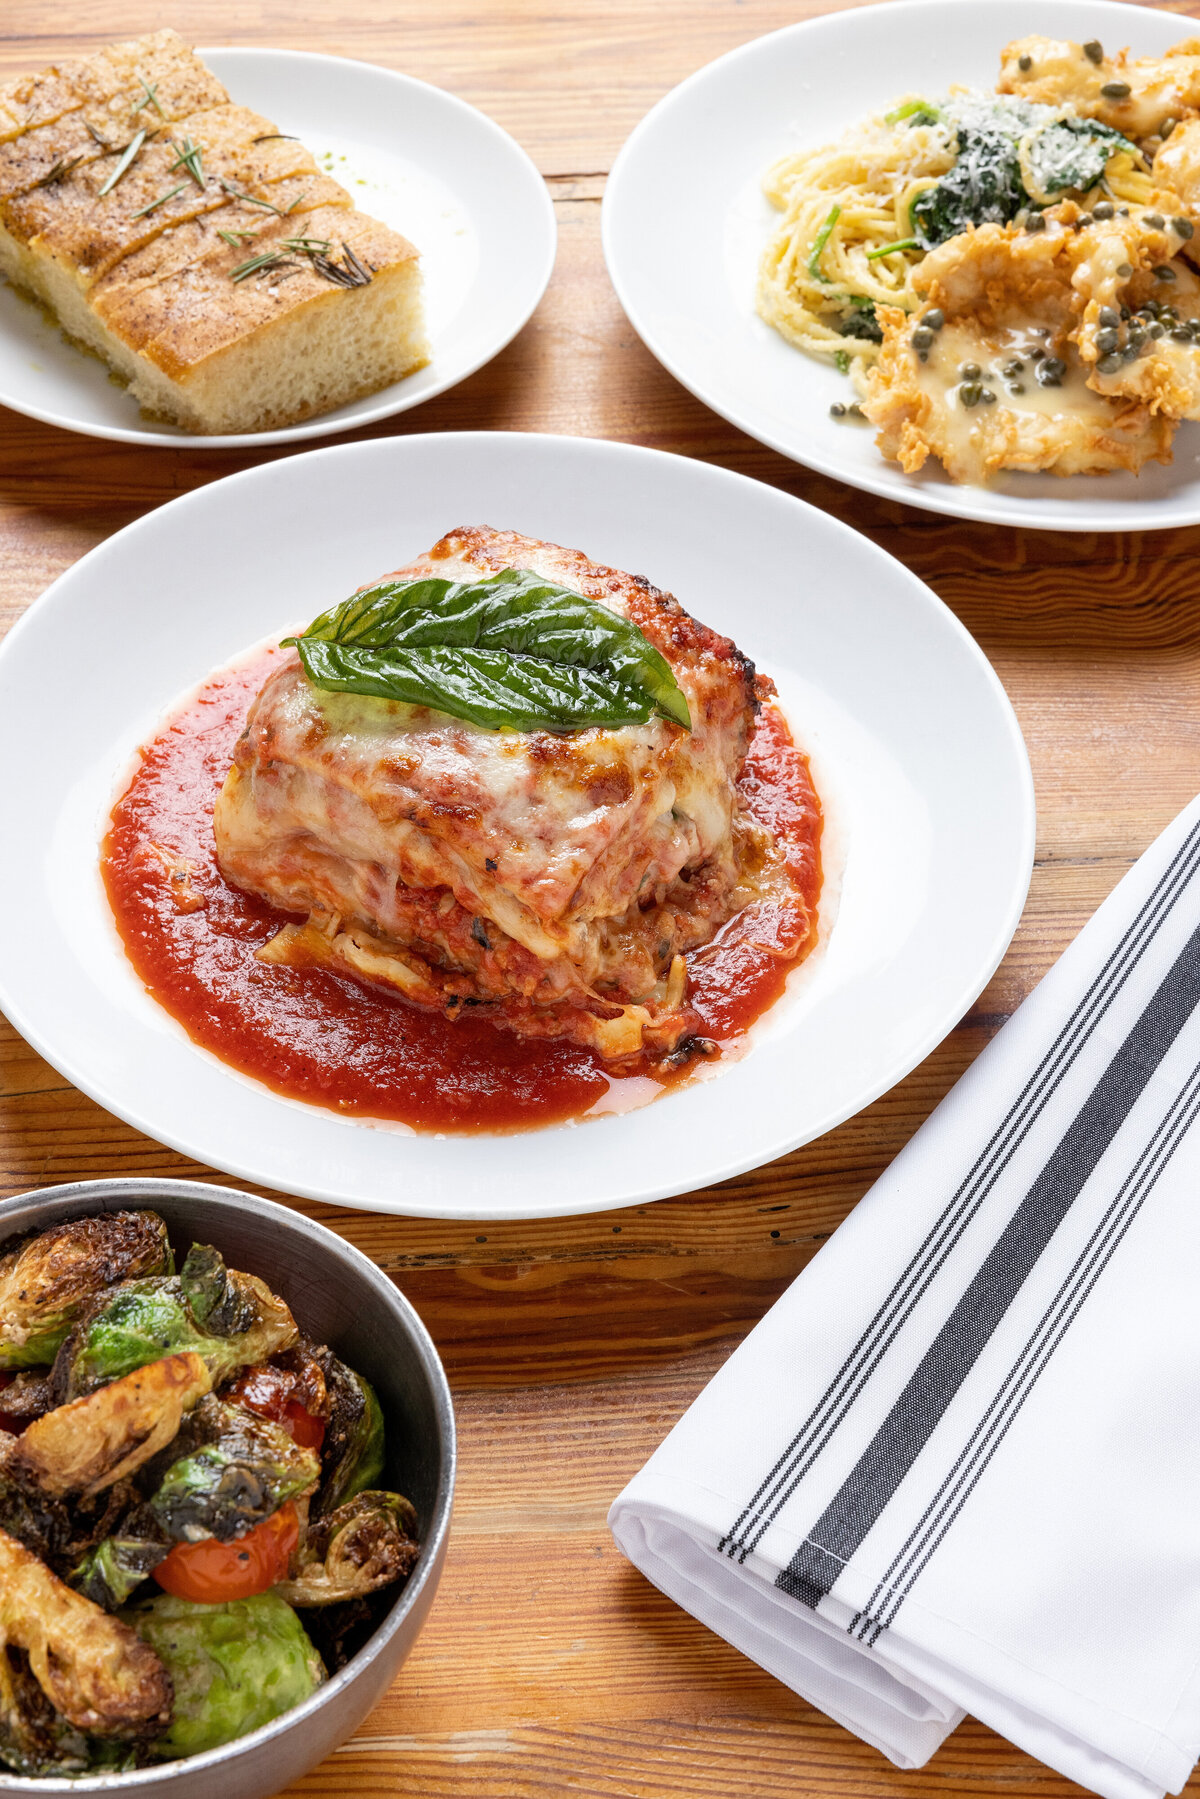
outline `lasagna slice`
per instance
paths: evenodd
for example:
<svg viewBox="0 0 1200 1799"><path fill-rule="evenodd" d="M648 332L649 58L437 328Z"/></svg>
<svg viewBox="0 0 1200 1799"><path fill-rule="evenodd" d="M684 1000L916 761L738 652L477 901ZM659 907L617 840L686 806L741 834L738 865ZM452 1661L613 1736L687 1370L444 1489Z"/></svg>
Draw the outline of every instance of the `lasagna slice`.
<svg viewBox="0 0 1200 1799"><path fill-rule="evenodd" d="M226 878L295 916L258 953L267 962L331 969L456 1018L472 1005L517 1033L571 1040L610 1058L687 1054L698 1045L698 1022L688 1005L685 955L755 899L793 890L773 838L744 811L736 786L761 697L773 691L731 641L692 619L676 600L634 577L547 542L485 528L455 530L392 579L432 576L467 582L519 567L598 602L634 623L665 659L689 706L691 731L661 716L620 729L591 726L572 733L484 729L421 706L317 689L290 650L256 697L214 812L218 862Z"/></svg>

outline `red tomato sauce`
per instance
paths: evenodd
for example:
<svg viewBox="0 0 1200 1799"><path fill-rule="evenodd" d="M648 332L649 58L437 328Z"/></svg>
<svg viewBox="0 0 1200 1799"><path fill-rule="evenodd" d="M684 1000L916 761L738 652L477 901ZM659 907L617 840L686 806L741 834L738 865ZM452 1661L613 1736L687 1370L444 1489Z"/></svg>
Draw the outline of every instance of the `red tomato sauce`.
<svg viewBox="0 0 1200 1799"><path fill-rule="evenodd" d="M129 787L114 808L101 863L109 900L130 961L152 995L211 1053L278 1092L347 1114L387 1119L425 1130L489 1132L530 1128L580 1116L607 1096L618 1107L627 1064L616 1075L594 1052L571 1044L522 1038L470 1013L454 1022L332 973L263 964L254 953L285 921L284 913L227 883L216 864L211 815L249 706L280 652L269 650L208 680L142 751ZM780 996L789 973L813 945L819 888L821 811L804 756L794 747L781 713L765 705L739 783L754 817L774 832L800 903L753 906L730 922L713 943L689 954L690 998L708 1036L728 1047ZM665 1088L687 1077L688 1067L670 1074L641 1067Z"/></svg>

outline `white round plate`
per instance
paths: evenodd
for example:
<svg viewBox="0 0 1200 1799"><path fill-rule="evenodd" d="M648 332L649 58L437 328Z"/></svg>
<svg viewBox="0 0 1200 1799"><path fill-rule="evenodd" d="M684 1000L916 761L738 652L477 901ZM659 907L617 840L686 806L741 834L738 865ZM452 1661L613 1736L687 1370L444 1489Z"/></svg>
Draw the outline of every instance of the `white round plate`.
<svg viewBox="0 0 1200 1799"><path fill-rule="evenodd" d="M0 838L8 847L10 878L0 884L0 1006L37 1051L99 1103L157 1139L235 1176L316 1199L392 1212L481 1219L571 1214L648 1200L727 1178L824 1133L893 1085L936 1045L980 993L1010 941L1029 885L1034 831L1033 787L1021 733L999 681L974 641L928 588L865 538L777 489L695 461L610 442L482 432L383 439L274 462L206 486L151 513L84 557L31 608L0 648L0 766L26 771L1 789ZM776 680L797 740L808 750L828 814L820 946L756 1029L746 1055L636 1111L516 1134L438 1137L355 1120L278 1096L199 1049L143 989L122 951L98 877L99 840L135 753L180 695L259 639L292 628L457 526L484 523L565 544L673 591L700 619L729 634ZM321 519L321 530L296 531L296 519Z"/></svg>
<svg viewBox="0 0 1200 1799"><path fill-rule="evenodd" d="M332 435L406 411L456 385L498 354L527 322L547 286L556 252L556 221L547 188L532 160L506 132L471 105L426 83L364 62L280 49L218 48L198 52L239 104L251 107L301 139L323 168L348 189L357 208L406 235L421 251L431 360L426 367L374 394L299 425L266 432L202 436L143 419L135 402L111 378L102 362L72 347L48 318L0 279L0 405L82 434L135 443L214 449L247 449Z"/></svg>
<svg viewBox="0 0 1200 1799"><path fill-rule="evenodd" d="M761 193L762 175L779 156L830 141L851 124L907 92L944 93L952 83L994 88L1003 45L1030 32L1084 42L1096 36L1111 50L1128 44L1135 55L1157 55L1195 30L1195 20L1135 6L1084 0L896 0L811 20L757 39L702 69L667 95L634 130L615 162L603 202L603 238L609 272L629 319L652 353L699 399L744 431L786 456L867 491L950 516L1034 527L1093 531L1159 528L1200 522L1200 425L1184 423L1176 434L1173 465L1130 474L1067 478L1028 474L1001 475L988 489L952 484L933 460L915 477L881 458L869 426L835 422L829 404L853 397L844 376L789 345L754 312L758 260L779 215Z"/></svg>

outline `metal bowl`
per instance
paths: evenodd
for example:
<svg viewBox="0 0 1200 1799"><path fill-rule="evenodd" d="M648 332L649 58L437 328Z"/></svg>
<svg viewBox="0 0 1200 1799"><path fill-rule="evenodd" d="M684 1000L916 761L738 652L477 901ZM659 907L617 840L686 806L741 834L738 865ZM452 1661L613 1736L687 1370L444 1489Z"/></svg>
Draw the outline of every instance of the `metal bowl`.
<svg viewBox="0 0 1200 1799"><path fill-rule="evenodd" d="M215 1245L233 1266L258 1274L287 1301L305 1334L328 1345L374 1384L386 1418L388 1455L383 1484L407 1494L419 1514L421 1545L420 1559L393 1606L365 1646L310 1699L255 1732L216 1750L132 1772L67 1779L18 1777L0 1772L0 1793L72 1799L89 1794L129 1793L140 1799L266 1799L305 1774L353 1732L382 1697L415 1641L434 1597L445 1556L455 1475L455 1429L450 1391L437 1352L413 1308L369 1259L325 1228L275 1203L227 1188L173 1180L134 1179L79 1182L49 1188L5 1202L0 1209L0 1241L72 1216L145 1206L162 1215L178 1252L194 1241Z"/></svg>

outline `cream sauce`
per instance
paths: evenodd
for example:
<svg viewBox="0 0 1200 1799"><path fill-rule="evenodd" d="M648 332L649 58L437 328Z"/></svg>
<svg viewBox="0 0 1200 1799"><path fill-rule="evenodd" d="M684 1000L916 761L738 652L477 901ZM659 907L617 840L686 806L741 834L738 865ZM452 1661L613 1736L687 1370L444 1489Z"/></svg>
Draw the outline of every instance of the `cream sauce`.
<svg viewBox="0 0 1200 1799"><path fill-rule="evenodd" d="M1056 355L1052 336L1027 326L985 332L975 323L950 321L935 334L925 362L917 361L917 385L940 409L942 427L962 461L976 459L982 464L985 443L1005 415L1034 415L1051 420L1087 420L1102 428L1112 419L1111 403L1086 385L1084 370L1072 345L1061 358L1067 365L1058 385L1046 385L1037 378L1038 363ZM963 393L974 386L993 393L996 400L967 404ZM974 364L981 370L978 376L963 377L962 368ZM1017 361L1023 366L1009 376L1004 370Z"/></svg>

